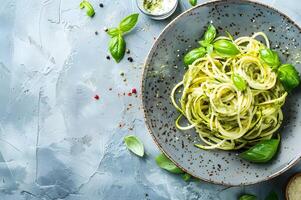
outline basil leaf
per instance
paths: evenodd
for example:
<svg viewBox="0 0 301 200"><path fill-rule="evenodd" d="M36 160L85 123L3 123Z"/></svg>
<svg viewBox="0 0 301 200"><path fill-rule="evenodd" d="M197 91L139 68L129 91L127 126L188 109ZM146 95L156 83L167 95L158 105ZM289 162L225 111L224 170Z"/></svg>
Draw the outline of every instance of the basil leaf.
<svg viewBox="0 0 301 200"><path fill-rule="evenodd" d="M208 54L211 54L213 51L213 45L211 44L209 44L206 48Z"/></svg>
<svg viewBox="0 0 301 200"><path fill-rule="evenodd" d="M206 32L205 33L203 38L205 39L203 40L207 42L210 43L215 39L216 35L216 29L211 23L208 27Z"/></svg>
<svg viewBox="0 0 301 200"><path fill-rule="evenodd" d="M119 35L112 38L111 39L109 43L109 50L112 56L118 64L120 61L124 56L126 48L126 44L125 41L121 35Z"/></svg>
<svg viewBox="0 0 301 200"><path fill-rule="evenodd" d="M278 77L285 89L286 90L289 92L293 89L299 85L300 81L299 73L298 72L293 65L289 64L282 64L278 69Z"/></svg>
<svg viewBox="0 0 301 200"><path fill-rule="evenodd" d="M251 162L258 163L264 163L269 161L273 158L277 151L279 145L280 139L279 137L278 139L276 139L264 140L260 142L246 151L240 154L239 156L242 158Z"/></svg>
<svg viewBox="0 0 301 200"><path fill-rule="evenodd" d="M260 59L269 66L273 69L277 69L280 64L280 60L278 55L277 52L271 50L267 48L266 49L262 49L259 51Z"/></svg>
<svg viewBox="0 0 301 200"><path fill-rule="evenodd" d="M124 141L126 146L130 151L139 156L142 157L144 156L144 148L143 144L140 139L136 136L132 135L129 135L124 137Z"/></svg>
<svg viewBox="0 0 301 200"><path fill-rule="evenodd" d="M109 28L107 32L107 34L111 36L112 37L117 36L122 33L121 32L119 29L119 28Z"/></svg>
<svg viewBox="0 0 301 200"><path fill-rule="evenodd" d="M241 91L245 90L247 86L245 81L241 76L237 74L233 74L232 76L232 80L236 88Z"/></svg>
<svg viewBox="0 0 301 200"><path fill-rule="evenodd" d="M229 56L234 56L240 53L240 52L236 45L232 42L228 40L222 39L220 39L213 43L214 49L219 55L228 57Z"/></svg>
<svg viewBox="0 0 301 200"><path fill-rule="evenodd" d="M191 179L191 175L187 173L186 173L182 175L183 180L186 181L190 180Z"/></svg>
<svg viewBox="0 0 301 200"><path fill-rule="evenodd" d="M189 0L189 3L193 6L195 6L197 4L197 0Z"/></svg>
<svg viewBox="0 0 301 200"><path fill-rule="evenodd" d="M184 64L187 66L191 64L196 60L199 58L203 57L206 53L206 49L202 47L200 47L195 49L194 49L187 53L184 57Z"/></svg>
<svg viewBox="0 0 301 200"><path fill-rule="evenodd" d="M278 195L275 193L277 192L271 191L265 199L266 200L278 200Z"/></svg>
<svg viewBox="0 0 301 200"><path fill-rule="evenodd" d="M210 45L210 43L205 40L202 40L198 42L202 47L206 47Z"/></svg>
<svg viewBox="0 0 301 200"><path fill-rule="evenodd" d="M95 14L94 8L93 7L88 1L84 0L80 3L80 7L81 9L86 8L87 11L86 12L88 16L93 17Z"/></svg>
<svg viewBox="0 0 301 200"><path fill-rule="evenodd" d="M230 32L226 31L225 32L229 38L229 39L233 41L234 39L234 37L232 36Z"/></svg>
<svg viewBox="0 0 301 200"><path fill-rule="evenodd" d="M120 22L119 27L120 31L123 33L130 31L136 24L137 23L139 14L137 13L133 14L132 14L126 17Z"/></svg>
<svg viewBox="0 0 301 200"><path fill-rule="evenodd" d="M239 200L255 200L258 198L256 196L249 194L245 194L241 196L240 196Z"/></svg>
<svg viewBox="0 0 301 200"><path fill-rule="evenodd" d="M178 167L163 154L162 153L155 158L156 162L159 167L168 171L172 173L179 174L183 173L183 171Z"/></svg>

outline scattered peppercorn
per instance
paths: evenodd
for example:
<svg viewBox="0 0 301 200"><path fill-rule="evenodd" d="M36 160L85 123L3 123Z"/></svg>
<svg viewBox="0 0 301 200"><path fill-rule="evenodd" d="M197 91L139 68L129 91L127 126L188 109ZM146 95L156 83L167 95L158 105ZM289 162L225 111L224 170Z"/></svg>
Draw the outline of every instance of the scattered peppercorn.
<svg viewBox="0 0 301 200"><path fill-rule="evenodd" d="M103 30L106 32L108 32L108 28L106 27L105 26Z"/></svg>
<svg viewBox="0 0 301 200"><path fill-rule="evenodd" d="M98 35L98 33L99 32L95 31L95 35Z"/></svg>
<svg viewBox="0 0 301 200"><path fill-rule="evenodd" d="M100 3L99 5L102 9L104 7L103 3Z"/></svg>
<svg viewBox="0 0 301 200"><path fill-rule="evenodd" d="M120 75L123 76L126 74L124 72L120 72Z"/></svg>
<svg viewBox="0 0 301 200"><path fill-rule="evenodd" d="M108 54L106 57L107 60L110 60L110 56Z"/></svg>
<svg viewBox="0 0 301 200"><path fill-rule="evenodd" d="M99 100L100 96L99 98L99 95L95 95L94 98L95 100Z"/></svg>
<svg viewBox="0 0 301 200"><path fill-rule="evenodd" d="M138 93L137 92L136 88L132 88L131 92L134 94Z"/></svg>
<svg viewBox="0 0 301 200"><path fill-rule="evenodd" d="M132 57L128 57L128 61L131 62L133 62L133 58Z"/></svg>
<svg viewBox="0 0 301 200"><path fill-rule="evenodd" d="M126 53L129 54L130 54L130 50L128 49L126 49Z"/></svg>

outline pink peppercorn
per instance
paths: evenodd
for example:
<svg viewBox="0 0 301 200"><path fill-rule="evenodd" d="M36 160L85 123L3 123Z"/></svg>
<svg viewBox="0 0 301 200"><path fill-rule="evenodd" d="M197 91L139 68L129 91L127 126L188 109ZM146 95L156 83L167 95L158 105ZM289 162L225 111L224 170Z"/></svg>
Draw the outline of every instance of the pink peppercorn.
<svg viewBox="0 0 301 200"><path fill-rule="evenodd" d="M136 88L132 88L132 93L134 94L138 93L137 92Z"/></svg>
<svg viewBox="0 0 301 200"><path fill-rule="evenodd" d="M99 98L99 95L95 95L94 98L95 100L99 100L100 96Z"/></svg>

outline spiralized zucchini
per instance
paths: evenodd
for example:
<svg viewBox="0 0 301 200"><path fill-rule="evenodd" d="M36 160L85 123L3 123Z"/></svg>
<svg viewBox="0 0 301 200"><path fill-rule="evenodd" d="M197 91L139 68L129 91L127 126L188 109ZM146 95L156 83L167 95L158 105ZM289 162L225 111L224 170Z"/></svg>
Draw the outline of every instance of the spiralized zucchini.
<svg viewBox="0 0 301 200"><path fill-rule="evenodd" d="M238 55L229 57L219 55L213 52L193 62L189 67L184 76L182 81L175 85L171 93L171 99L174 106L180 113L179 117L175 120L176 127L181 130L195 129L203 143L195 146L204 149L214 149L233 150L251 146L264 139L270 139L279 128L283 120L283 116L281 108L285 101L287 94L281 83L277 79L277 74L268 66L261 62L259 55L259 50L265 48L270 48L269 40L263 32L257 32L253 36L240 37L232 42L236 45L240 52ZM237 74L245 80L247 87L242 91L237 89L232 80L233 74ZM232 38L223 36L215 38L215 42L220 39L232 40ZM187 126L182 126L181 119L186 118L189 123ZM265 44L256 39L259 36L263 37ZM177 100L175 96L179 92L181 92L181 98Z"/></svg>

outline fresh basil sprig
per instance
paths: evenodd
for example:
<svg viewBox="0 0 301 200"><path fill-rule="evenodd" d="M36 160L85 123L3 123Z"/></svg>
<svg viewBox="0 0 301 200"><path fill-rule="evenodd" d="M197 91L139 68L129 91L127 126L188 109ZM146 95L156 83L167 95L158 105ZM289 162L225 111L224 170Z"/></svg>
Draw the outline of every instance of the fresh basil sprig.
<svg viewBox="0 0 301 200"><path fill-rule="evenodd" d="M144 147L142 142L137 136L131 135L127 135L129 136L124 137L124 141L126 146L130 151L139 156L142 157L144 156Z"/></svg>
<svg viewBox="0 0 301 200"><path fill-rule="evenodd" d="M237 74L233 74L232 76L232 80L235 86L238 90L242 91L246 89L247 85L245 81L241 76Z"/></svg>
<svg viewBox="0 0 301 200"><path fill-rule="evenodd" d="M184 64L187 66L191 64L196 60L199 58L203 57L206 53L206 49L202 47L200 47L195 49L194 49L187 53L184 57Z"/></svg>
<svg viewBox="0 0 301 200"><path fill-rule="evenodd" d="M239 200L257 200L257 197L254 195L249 194L245 194L241 196L240 195Z"/></svg>
<svg viewBox="0 0 301 200"><path fill-rule="evenodd" d="M124 34L130 31L134 28L137 23L139 15L140 14L135 13L126 17L119 23L118 27L109 28L107 32L109 36L110 35L112 37L109 43L109 49L112 56L115 60L117 63L121 61L124 56L126 48L126 43L123 37Z"/></svg>
<svg viewBox="0 0 301 200"><path fill-rule="evenodd" d="M187 66L191 64L196 60L204 56L205 56L206 53L211 53L213 50L211 43L215 38L217 33L216 30L216 28L211 24L210 24L207 29L201 41L199 41L199 43L201 47L196 48L187 53L184 57L184 62L185 66Z"/></svg>
<svg viewBox="0 0 301 200"><path fill-rule="evenodd" d="M246 151L239 154L240 157L251 162L258 163L264 163L269 161L273 158L277 151L280 142L280 138L279 135L277 139L264 140L260 142Z"/></svg>
<svg viewBox="0 0 301 200"><path fill-rule="evenodd" d="M93 7L88 1L84 0L80 3L80 7L81 9L86 8L87 12L86 10L86 13L89 17L93 17L95 14L95 12Z"/></svg>
<svg viewBox="0 0 301 200"><path fill-rule="evenodd" d="M189 3L193 6L195 6L197 4L197 0L189 0Z"/></svg>
<svg viewBox="0 0 301 200"><path fill-rule="evenodd" d="M300 81L300 77L298 72L293 65L289 64L282 64L278 69L278 77L280 81L286 90L289 92L293 89L299 85Z"/></svg>
<svg viewBox="0 0 301 200"><path fill-rule="evenodd" d="M270 50L272 49L265 48L267 49L262 49L259 51L260 59L269 66L273 69L276 70L280 64L280 60L278 55L277 52Z"/></svg>
<svg viewBox="0 0 301 200"><path fill-rule="evenodd" d="M178 167L169 159L163 154L162 153L160 154L155 158L156 162L159 167L168 171L172 173L179 174L185 173Z"/></svg>
<svg viewBox="0 0 301 200"><path fill-rule="evenodd" d="M109 43L109 49L112 56L118 64L122 58L123 58L125 53L126 45L125 41L121 34L119 34L119 35L112 38Z"/></svg>
<svg viewBox="0 0 301 200"><path fill-rule="evenodd" d="M278 200L278 196L276 192L272 191L271 191L265 199L266 200Z"/></svg>
<svg viewBox="0 0 301 200"><path fill-rule="evenodd" d="M213 44L214 50L220 55L229 57L234 56L240 53L240 52L236 45L232 42L228 40L224 39L222 39L215 41Z"/></svg>

